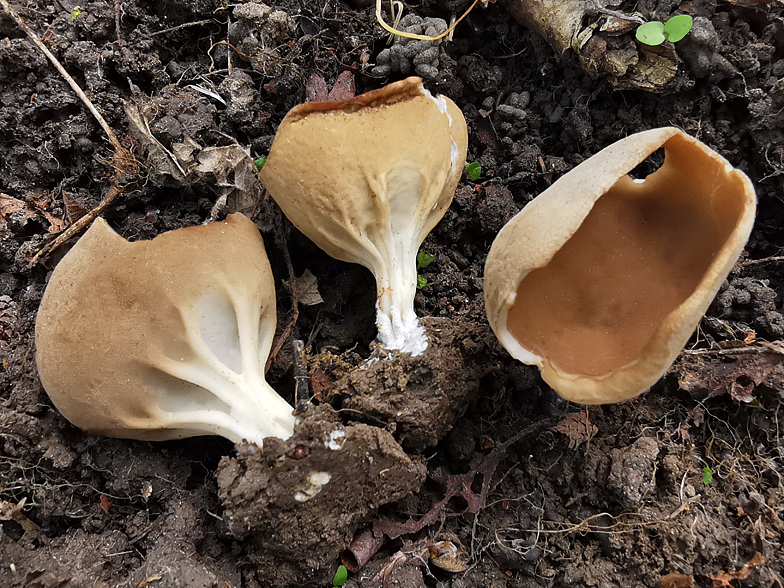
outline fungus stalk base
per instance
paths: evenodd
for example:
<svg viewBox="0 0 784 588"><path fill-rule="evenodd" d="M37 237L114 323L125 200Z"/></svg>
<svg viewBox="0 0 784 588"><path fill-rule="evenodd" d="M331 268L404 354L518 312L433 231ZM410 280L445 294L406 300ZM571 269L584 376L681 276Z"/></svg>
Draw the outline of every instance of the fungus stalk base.
<svg viewBox="0 0 784 588"><path fill-rule="evenodd" d="M378 263L372 269L376 277L378 298L376 307L377 315L378 338L384 347L391 350L396 350L416 356L424 352L428 344L424 327L420 324L413 307L417 280L416 255L419 245L416 238L404 230L395 230L397 225L403 224L394 222L395 218L388 232L390 236L397 236L387 240L386 249L382 257L384 264Z"/></svg>
<svg viewBox="0 0 784 588"><path fill-rule="evenodd" d="M389 314L383 311L377 302L377 316L378 338L384 347L391 350L396 350L416 356L420 355L426 350L428 343L425 329L420 323L416 315L412 310L404 319L396 306L391 306Z"/></svg>
<svg viewBox="0 0 784 588"><path fill-rule="evenodd" d="M238 374L226 369L218 369L195 362L187 363L169 361L157 366L151 370L146 383L154 389L162 419L167 427L223 436L237 443L244 439L262 446L264 438L273 436L286 440L293 432L295 421L292 407L270 387L259 373Z"/></svg>

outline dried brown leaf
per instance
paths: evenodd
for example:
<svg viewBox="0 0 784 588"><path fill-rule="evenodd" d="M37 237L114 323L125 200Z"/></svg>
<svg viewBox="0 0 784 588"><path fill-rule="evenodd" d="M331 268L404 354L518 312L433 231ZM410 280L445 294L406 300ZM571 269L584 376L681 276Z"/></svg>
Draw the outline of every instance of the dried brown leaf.
<svg viewBox="0 0 784 588"><path fill-rule="evenodd" d="M0 193L0 221L5 222L6 217L10 215L22 211L27 220L39 214L45 218L50 224L48 232L54 234L61 232L68 224L66 221L47 212L43 208L51 199L48 195L48 191L39 195L35 195L31 197L34 206L8 195Z"/></svg>
<svg viewBox="0 0 784 588"><path fill-rule="evenodd" d="M694 588L694 581L693 576L689 576L678 574L667 574L660 579L660 588Z"/></svg>
<svg viewBox="0 0 784 588"><path fill-rule="evenodd" d="M573 449L583 442L587 442L598 432L598 428L589 421L587 409L578 413L574 413L569 415L555 427L555 430L565 435L569 438L569 449Z"/></svg>
<svg viewBox="0 0 784 588"><path fill-rule="evenodd" d="M73 198L72 198L65 192L63 192L63 201L66 214L68 218L71 222L76 222L90 211Z"/></svg>
<svg viewBox="0 0 784 588"><path fill-rule="evenodd" d="M40 528L25 516L22 511L27 498L23 498L19 503L15 504L5 501L0 501L0 520L8 521L13 520L20 524L25 532L32 532L36 531Z"/></svg>
<svg viewBox="0 0 784 588"><path fill-rule="evenodd" d="M320 368L317 367L312 369L309 376L311 390L315 399L320 402L323 402L323 398L327 395L324 393L331 389L334 385L334 381Z"/></svg>
<svg viewBox="0 0 784 588"><path fill-rule="evenodd" d="M328 98L328 92L326 82L320 74L313 72L308 78L306 82L306 87L305 89L307 101L316 102L326 101Z"/></svg>
<svg viewBox="0 0 784 588"><path fill-rule="evenodd" d="M730 582L735 579L742 580L747 579L755 568L763 564L764 559L761 553L758 552L739 570L729 573L721 571L715 576L711 576L712 584L712 588L735 588Z"/></svg>
<svg viewBox="0 0 784 588"><path fill-rule="evenodd" d="M50 225L47 231L51 234L57 234L63 231L67 227L69 223L63 219L47 212L43 210L38 211L46 218Z"/></svg>
<svg viewBox="0 0 784 588"><path fill-rule="evenodd" d="M456 536L450 533L442 533L437 537L438 541L428 545L428 551L431 563L443 570L454 573L465 571L468 567L464 560L466 555L465 549Z"/></svg>
<svg viewBox="0 0 784 588"><path fill-rule="evenodd" d="M155 582L162 580L162 575L154 575L148 577L144 580L137 583L135 588L148 588Z"/></svg>
<svg viewBox="0 0 784 588"><path fill-rule="evenodd" d="M296 279L297 296L300 302L306 306L312 306L322 303L323 299L320 294L318 288L318 280L307 268L300 277Z"/></svg>
<svg viewBox="0 0 784 588"><path fill-rule="evenodd" d="M352 72L347 70L341 73L330 91L328 97L329 100L348 100L355 97L356 93L354 79Z"/></svg>
<svg viewBox="0 0 784 588"><path fill-rule="evenodd" d="M23 201L2 193L0 193L0 219L4 219L10 215L26 208L26 203ZM32 216L32 211L30 211L30 216Z"/></svg>
<svg viewBox="0 0 784 588"><path fill-rule="evenodd" d="M764 383L784 391L784 353L771 348L761 346L752 348L747 347L739 348L735 354L730 350L721 350L729 353L686 355L674 369L680 388L690 392L707 390L710 396L717 396L728 394L734 399L740 402L749 402L754 399L752 394L755 388Z"/></svg>

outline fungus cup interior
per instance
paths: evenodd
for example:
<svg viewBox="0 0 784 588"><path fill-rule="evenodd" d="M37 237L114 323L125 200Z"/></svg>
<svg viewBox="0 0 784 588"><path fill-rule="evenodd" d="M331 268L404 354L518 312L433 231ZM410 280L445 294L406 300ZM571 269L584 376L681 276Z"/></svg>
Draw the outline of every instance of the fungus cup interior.
<svg viewBox="0 0 784 588"><path fill-rule="evenodd" d="M695 156L693 142L677 134L665 142L665 164L642 181L623 175L595 203L580 226L544 267L531 270L521 279L507 317L507 328L522 347L549 361L560 372L596 378L620 369L635 361L666 321L697 289L711 285L702 283L715 260L740 223L747 205L747 179L720 158Z"/></svg>
<svg viewBox="0 0 784 588"><path fill-rule="evenodd" d="M690 336L744 246L753 222L756 199L748 178L705 145L674 128L651 130L623 140L583 163L527 206L531 213L498 241L503 253L491 251L487 265L485 286L493 292L487 298L488 316L501 341L520 360L541 366L544 379L567 399L592 404L630 399L651 386L664 372ZM666 150L663 166L642 180L633 180L626 172L661 146ZM506 273L519 270L517 282L497 268L506 262ZM508 253L516 247L533 249L533 253ZM567 220L559 226L558 214ZM495 302L504 295L505 303Z"/></svg>

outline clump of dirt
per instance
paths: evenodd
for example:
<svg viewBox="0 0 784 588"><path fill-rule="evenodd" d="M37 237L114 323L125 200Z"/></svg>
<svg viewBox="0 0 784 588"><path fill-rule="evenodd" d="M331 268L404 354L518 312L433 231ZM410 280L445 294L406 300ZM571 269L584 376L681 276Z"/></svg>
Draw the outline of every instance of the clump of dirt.
<svg viewBox="0 0 784 588"><path fill-rule="evenodd" d="M237 458L223 457L217 475L219 494L225 508L224 517L233 533L250 535L253 546L251 557L257 565L259 581L279 585L326 584L335 572L334 560L351 541L359 526L369 521L379 506L395 501L418 489L424 480L427 470L422 460L409 458L388 431L363 424L342 426L331 409L311 407L296 426L293 436L286 441L268 437L263 448L245 442L237 447Z"/></svg>
<svg viewBox="0 0 784 588"><path fill-rule="evenodd" d="M389 427L398 441L409 451L419 451L436 445L452 427L456 419L461 417L478 391L481 377L488 368L493 358L491 351L499 349L493 334L487 325L480 325L466 319L447 319L426 317L420 320L428 332L429 344L423 355L415 356L379 349L362 365L336 382L325 391L325 398L345 414L345 418Z"/></svg>

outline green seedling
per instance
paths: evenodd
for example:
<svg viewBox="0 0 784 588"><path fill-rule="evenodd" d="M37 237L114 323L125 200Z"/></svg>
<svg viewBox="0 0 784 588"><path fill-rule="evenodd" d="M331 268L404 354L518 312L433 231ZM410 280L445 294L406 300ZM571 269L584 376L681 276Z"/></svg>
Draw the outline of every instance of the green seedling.
<svg viewBox="0 0 784 588"><path fill-rule="evenodd" d="M261 170L266 162L267 158L268 157L262 156L254 160L254 164L257 169Z"/></svg>
<svg viewBox="0 0 784 588"><path fill-rule="evenodd" d="M80 6L76 6L71 10L71 15L72 19L76 19L80 16L82 9Z"/></svg>
<svg viewBox="0 0 784 588"><path fill-rule="evenodd" d="M348 570L344 565L340 565L337 570L333 578L333 587L338 587L343 586L347 582L348 576Z"/></svg>
<svg viewBox="0 0 784 588"><path fill-rule="evenodd" d="M713 478L713 473L710 467L706 466L703 469L703 481L705 485L708 485L712 482Z"/></svg>
<svg viewBox="0 0 784 588"><path fill-rule="evenodd" d="M693 24L693 20L691 16L687 15L678 15L671 18L665 23L657 21L653 21L645 23L639 26L636 31L636 39L642 43L653 46L660 45L665 41L669 41L674 43L680 41L691 31Z"/></svg>
<svg viewBox="0 0 784 588"><path fill-rule="evenodd" d="M423 269L427 267L435 260L435 256L424 252L417 253L417 270Z"/></svg>
<svg viewBox="0 0 784 588"><path fill-rule="evenodd" d="M434 255L422 252L417 253L417 263L416 267L418 271L430 265L435 259ZM427 280L424 276L418 275L417 278L417 289L421 289L427 284Z"/></svg>
<svg viewBox="0 0 784 588"><path fill-rule="evenodd" d="M482 171L481 166L478 162L475 161L470 163L465 163L465 170L468 178L472 181L476 181L480 176Z"/></svg>

